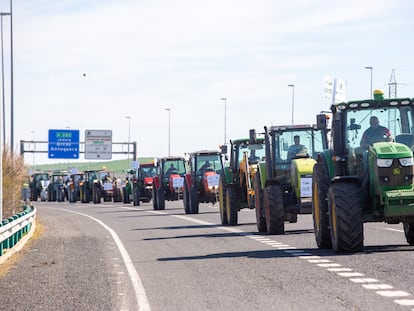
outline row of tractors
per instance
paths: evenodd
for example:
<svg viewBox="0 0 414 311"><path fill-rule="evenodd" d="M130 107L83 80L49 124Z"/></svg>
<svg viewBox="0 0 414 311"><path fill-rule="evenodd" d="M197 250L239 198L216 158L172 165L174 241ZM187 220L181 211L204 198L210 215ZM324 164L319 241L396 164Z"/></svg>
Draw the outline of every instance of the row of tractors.
<svg viewBox="0 0 414 311"><path fill-rule="evenodd" d="M391 224L402 223L406 239L410 245L414 245L414 189L413 185L414 115L414 100L408 98L394 99L384 99L380 93L371 100L352 101L331 105L331 112L317 115L316 125L294 125L265 127L263 132L249 131L249 138L232 140L230 144L230 165L226 167L220 179L219 194L221 224L237 225L237 212L244 208L255 208L257 230L271 234L284 234L286 222L296 222L298 213L312 213L316 240L318 248L331 248L337 252L357 252L363 249L364 231L363 224L367 222L383 222ZM393 134L393 139L384 134L375 134L369 145L363 147L363 130L370 128L370 120L375 115ZM289 154L296 138L300 141L294 154ZM374 127L372 132L377 133L381 127ZM327 123L332 117L332 125Z"/></svg>
<svg viewBox="0 0 414 311"><path fill-rule="evenodd" d="M407 243L414 246L414 189L413 185L414 113L414 100L409 98L384 99L382 94L375 94L374 99L344 102L332 105L330 112L317 115L315 125L264 126L263 131L250 130L248 137L230 140L230 150L206 151L191 153L188 163L181 157L160 159L159 174L154 177L153 198L153 209L165 209L165 200L177 200L182 198L186 214L198 213L199 202L219 202L221 224L233 226L238 224L238 212L244 208L255 209L257 231L270 234L285 234L285 223L296 223L300 214L312 214L316 241L319 248L331 248L337 252L357 252L363 249L364 231L363 224L368 222L402 223ZM393 134L392 139L383 134L379 135L365 147L362 143L364 133L370 126L371 116L377 117ZM230 156L229 163L224 165L224 156L228 152ZM213 164L208 170L203 166L206 162ZM169 171L171 164L175 167L176 171Z"/></svg>
<svg viewBox="0 0 414 311"><path fill-rule="evenodd" d="M87 171L72 173L56 171L51 173L47 172L37 172L32 175L32 179L29 185L30 189L30 197L31 201L36 201L40 198L41 201L52 201L62 202L67 200L72 203L78 202L87 203L91 202L99 204L102 200L106 202L110 201L119 202L123 201L121 186L121 182L119 178L115 178L112 173L105 170L87 170Z"/></svg>

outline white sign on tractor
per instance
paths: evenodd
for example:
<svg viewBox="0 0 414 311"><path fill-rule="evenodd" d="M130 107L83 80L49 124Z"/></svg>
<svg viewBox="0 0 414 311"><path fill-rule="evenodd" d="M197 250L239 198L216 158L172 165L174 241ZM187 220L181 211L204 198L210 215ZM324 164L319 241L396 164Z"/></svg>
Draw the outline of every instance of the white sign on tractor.
<svg viewBox="0 0 414 311"><path fill-rule="evenodd" d="M112 130L85 130L85 159L112 160Z"/></svg>

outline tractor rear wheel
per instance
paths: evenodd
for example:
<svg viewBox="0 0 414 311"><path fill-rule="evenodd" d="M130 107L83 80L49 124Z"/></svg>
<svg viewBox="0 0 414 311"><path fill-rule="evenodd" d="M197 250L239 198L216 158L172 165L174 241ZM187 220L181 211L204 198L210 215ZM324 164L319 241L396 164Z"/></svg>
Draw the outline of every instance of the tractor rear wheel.
<svg viewBox="0 0 414 311"><path fill-rule="evenodd" d="M314 229L316 242L319 248L324 249L332 247L329 228L329 221L328 208L327 195L329 187L329 180L327 168L325 162L318 162L314 167L313 171L312 182L312 212Z"/></svg>
<svg viewBox="0 0 414 311"><path fill-rule="evenodd" d="M343 183L334 183L329 187L328 196L329 220L330 231L332 247L336 252L345 252L354 253L362 250L363 246L363 223L361 203L361 190L356 183L348 182Z"/></svg>
<svg viewBox="0 0 414 311"><path fill-rule="evenodd" d="M260 177L258 173L257 173L255 177L254 184L254 188L255 194L254 196L255 204L256 220L258 232L265 232L267 231L266 220L264 210L263 195L263 191L261 187Z"/></svg>
<svg viewBox="0 0 414 311"><path fill-rule="evenodd" d="M134 186L133 189L134 192L133 197L133 206L139 206L140 204L140 193L139 189L140 190L138 186Z"/></svg>
<svg viewBox="0 0 414 311"><path fill-rule="evenodd" d="M238 221L238 212L237 207L238 209L238 204L237 195L235 187L230 186L226 188L226 206L228 225L233 226L237 225Z"/></svg>
<svg viewBox="0 0 414 311"><path fill-rule="evenodd" d="M227 213L226 202L226 197L225 199L226 191L225 184L222 178L220 178L219 187L219 206L221 222L222 225L227 225L228 223Z"/></svg>
<svg viewBox="0 0 414 311"><path fill-rule="evenodd" d="M190 200L188 186L187 182L184 180L183 198L183 202L184 208L186 214L190 214Z"/></svg>
<svg viewBox="0 0 414 311"><path fill-rule="evenodd" d="M412 223L404 222L403 224L405 236L407 241L410 245L414 245L414 223Z"/></svg>
<svg viewBox="0 0 414 311"><path fill-rule="evenodd" d="M193 186L190 190L189 192L190 196L190 204L189 202L190 208L190 213L193 214L198 214L199 212L199 200L198 195L197 188Z"/></svg>
<svg viewBox="0 0 414 311"><path fill-rule="evenodd" d="M282 192L280 186L276 185L268 185L264 190L264 204L266 224L267 232L270 234L285 234L284 225L284 210Z"/></svg>
<svg viewBox="0 0 414 311"><path fill-rule="evenodd" d="M157 192L157 210L165 210L165 197L163 188L161 188L155 192Z"/></svg>
<svg viewBox="0 0 414 311"><path fill-rule="evenodd" d="M156 210L158 209L157 191L155 187L153 187L152 192L152 197L153 209Z"/></svg>

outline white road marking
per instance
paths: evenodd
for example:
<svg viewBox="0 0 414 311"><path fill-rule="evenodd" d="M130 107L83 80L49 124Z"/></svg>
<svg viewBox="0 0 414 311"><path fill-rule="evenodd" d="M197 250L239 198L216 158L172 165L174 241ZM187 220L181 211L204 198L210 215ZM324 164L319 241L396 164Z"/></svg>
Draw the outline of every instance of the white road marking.
<svg viewBox="0 0 414 311"><path fill-rule="evenodd" d="M357 276L363 276L364 274L357 272L350 272L353 270L345 267L343 268L336 268L341 266L340 264L334 263L332 261L310 253L302 251L293 246L288 245L268 238L259 236L245 232L239 229L232 227L218 227L219 229L244 236L261 243L283 251L293 257L303 259L322 268L327 268L328 271L337 272L338 275L349 278L350 281L357 284L361 284L362 287L368 290L374 290L379 295L385 297L404 297L412 295L404 291L391 291L385 289L392 289L393 287L387 284L371 284L374 283L378 283L378 280L371 278L354 278ZM215 225L215 224L192 218L187 216L177 215L172 215L170 216L203 225ZM414 306L414 300L408 299L401 299L392 301L400 305L410 306ZM146 211L151 213L168 215L168 213L159 211ZM386 230L399 232L403 232L403 230L388 228L382 228Z"/></svg>
<svg viewBox="0 0 414 311"><path fill-rule="evenodd" d="M145 290L141 280L138 273L135 268L130 256L116 232L100 220L92 216L82 213L70 210L64 209L59 209L57 210L68 212L90 218L99 224L103 227L109 232L118 248L128 272L129 276L134 288L136 300L138 305L138 310L147 311L151 310ZM58 209L54 208L50 207L52 209Z"/></svg>

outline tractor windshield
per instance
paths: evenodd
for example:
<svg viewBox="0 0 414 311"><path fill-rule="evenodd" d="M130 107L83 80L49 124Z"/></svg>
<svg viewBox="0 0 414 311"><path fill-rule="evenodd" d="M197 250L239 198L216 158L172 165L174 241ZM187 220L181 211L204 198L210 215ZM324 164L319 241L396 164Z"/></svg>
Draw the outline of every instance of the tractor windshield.
<svg viewBox="0 0 414 311"><path fill-rule="evenodd" d="M174 160L166 160L163 166L163 171L164 177L168 178L169 175L173 174L177 174L181 175L185 174L186 170L185 169L185 163L183 159L178 159Z"/></svg>
<svg viewBox="0 0 414 311"><path fill-rule="evenodd" d="M317 154L323 151L324 147L324 134L322 131L311 128L305 129L296 129L285 131L277 131L275 136L274 153L276 157L276 162L284 162L289 161L297 157L309 157L316 158Z"/></svg>
<svg viewBox="0 0 414 311"><path fill-rule="evenodd" d="M348 110L346 118L346 140L348 149L353 150L357 148L367 149L371 145L376 142L394 141L403 143L407 145L411 148L414 144L413 135L413 122L412 118L411 107L386 107L386 108L363 110Z"/></svg>
<svg viewBox="0 0 414 311"><path fill-rule="evenodd" d="M265 155L264 141L263 143L251 144L242 144L240 145L240 149L238 155L238 162L239 164L242 160L244 155L247 151L249 162L250 163L256 163L259 161L264 159Z"/></svg>
<svg viewBox="0 0 414 311"><path fill-rule="evenodd" d="M221 173L221 168L222 170L221 163L221 155L219 154L210 154L208 155L198 155L197 158L197 171L203 171L201 172L209 171L213 171L219 174Z"/></svg>

